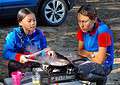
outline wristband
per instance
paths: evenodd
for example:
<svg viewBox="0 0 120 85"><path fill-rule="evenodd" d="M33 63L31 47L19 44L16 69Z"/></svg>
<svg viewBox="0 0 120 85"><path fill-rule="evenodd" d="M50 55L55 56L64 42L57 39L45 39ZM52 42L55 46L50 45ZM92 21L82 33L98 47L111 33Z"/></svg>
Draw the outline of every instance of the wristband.
<svg viewBox="0 0 120 85"><path fill-rule="evenodd" d="M93 52L91 56L88 57L92 58L95 58L95 52Z"/></svg>

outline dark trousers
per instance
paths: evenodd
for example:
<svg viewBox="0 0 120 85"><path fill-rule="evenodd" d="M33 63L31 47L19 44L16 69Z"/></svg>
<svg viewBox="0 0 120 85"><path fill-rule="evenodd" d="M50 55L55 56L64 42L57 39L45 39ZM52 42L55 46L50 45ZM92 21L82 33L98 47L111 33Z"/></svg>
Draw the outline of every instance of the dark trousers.
<svg viewBox="0 0 120 85"><path fill-rule="evenodd" d="M82 80L86 80L92 82L96 82L96 85L105 85L106 84L107 76L110 72L111 72L112 68L105 69L103 65L98 64L94 62L88 61L83 61L82 63L76 64L77 69L78 67L77 72L80 77L78 77Z"/></svg>
<svg viewBox="0 0 120 85"><path fill-rule="evenodd" d="M40 65L39 63L32 62L28 62L23 64L19 62L11 60L10 60L8 64L8 71L9 77L11 77L11 73L18 70L22 72L25 72L27 70L25 69L30 69L32 72L32 68L36 68L41 66Z"/></svg>

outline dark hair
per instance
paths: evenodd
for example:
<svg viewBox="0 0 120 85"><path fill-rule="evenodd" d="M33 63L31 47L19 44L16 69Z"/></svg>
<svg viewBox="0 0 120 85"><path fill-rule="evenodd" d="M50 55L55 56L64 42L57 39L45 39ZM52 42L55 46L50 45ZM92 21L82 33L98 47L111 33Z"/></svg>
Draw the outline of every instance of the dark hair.
<svg viewBox="0 0 120 85"><path fill-rule="evenodd" d="M87 16L92 20L94 20L97 15L97 13L95 7L94 7L91 5L87 5L89 4L85 5L82 5L79 9L77 13L79 13L83 15Z"/></svg>
<svg viewBox="0 0 120 85"><path fill-rule="evenodd" d="M30 14L34 14L32 11L27 8L23 8L19 10L17 16L17 21L20 22L26 17L26 15Z"/></svg>

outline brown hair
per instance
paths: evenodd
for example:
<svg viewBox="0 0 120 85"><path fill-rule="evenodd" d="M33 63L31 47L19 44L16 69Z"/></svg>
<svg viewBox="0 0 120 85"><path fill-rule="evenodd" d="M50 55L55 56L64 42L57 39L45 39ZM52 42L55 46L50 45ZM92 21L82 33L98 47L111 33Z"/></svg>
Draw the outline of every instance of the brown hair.
<svg viewBox="0 0 120 85"><path fill-rule="evenodd" d="M17 21L20 22L26 17L26 15L30 14L34 14L32 11L27 8L23 8L19 10L17 16Z"/></svg>
<svg viewBox="0 0 120 85"><path fill-rule="evenodd" d="M77 13L79 13L83 15L88 16L91 20L95 20L95 18L97 15L95 7L94 7L90 5L82 5L79 9Z"/></svg>

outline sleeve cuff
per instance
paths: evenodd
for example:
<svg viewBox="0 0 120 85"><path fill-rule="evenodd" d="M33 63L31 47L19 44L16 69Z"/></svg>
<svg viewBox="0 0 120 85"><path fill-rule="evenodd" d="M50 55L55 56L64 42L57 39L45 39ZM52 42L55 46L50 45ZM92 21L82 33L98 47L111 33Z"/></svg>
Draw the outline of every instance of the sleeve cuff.
<svg viewBox="0 0 120 85"><path fill-rule="evenodd" d="M15 57L15 60L19 62L20 60L20 58L22 54L17 53Z"/></svg>
<svg viewBox="0 0 120 85"><path fill-rule="evenodd" d="M20 60L20 58L22 54L18 53L17 53L15 57L15 60L19 62ZM30 56L30 59L34 60L35 59L34 56ZM28 53L31 54L33 53Z"/></svg>

